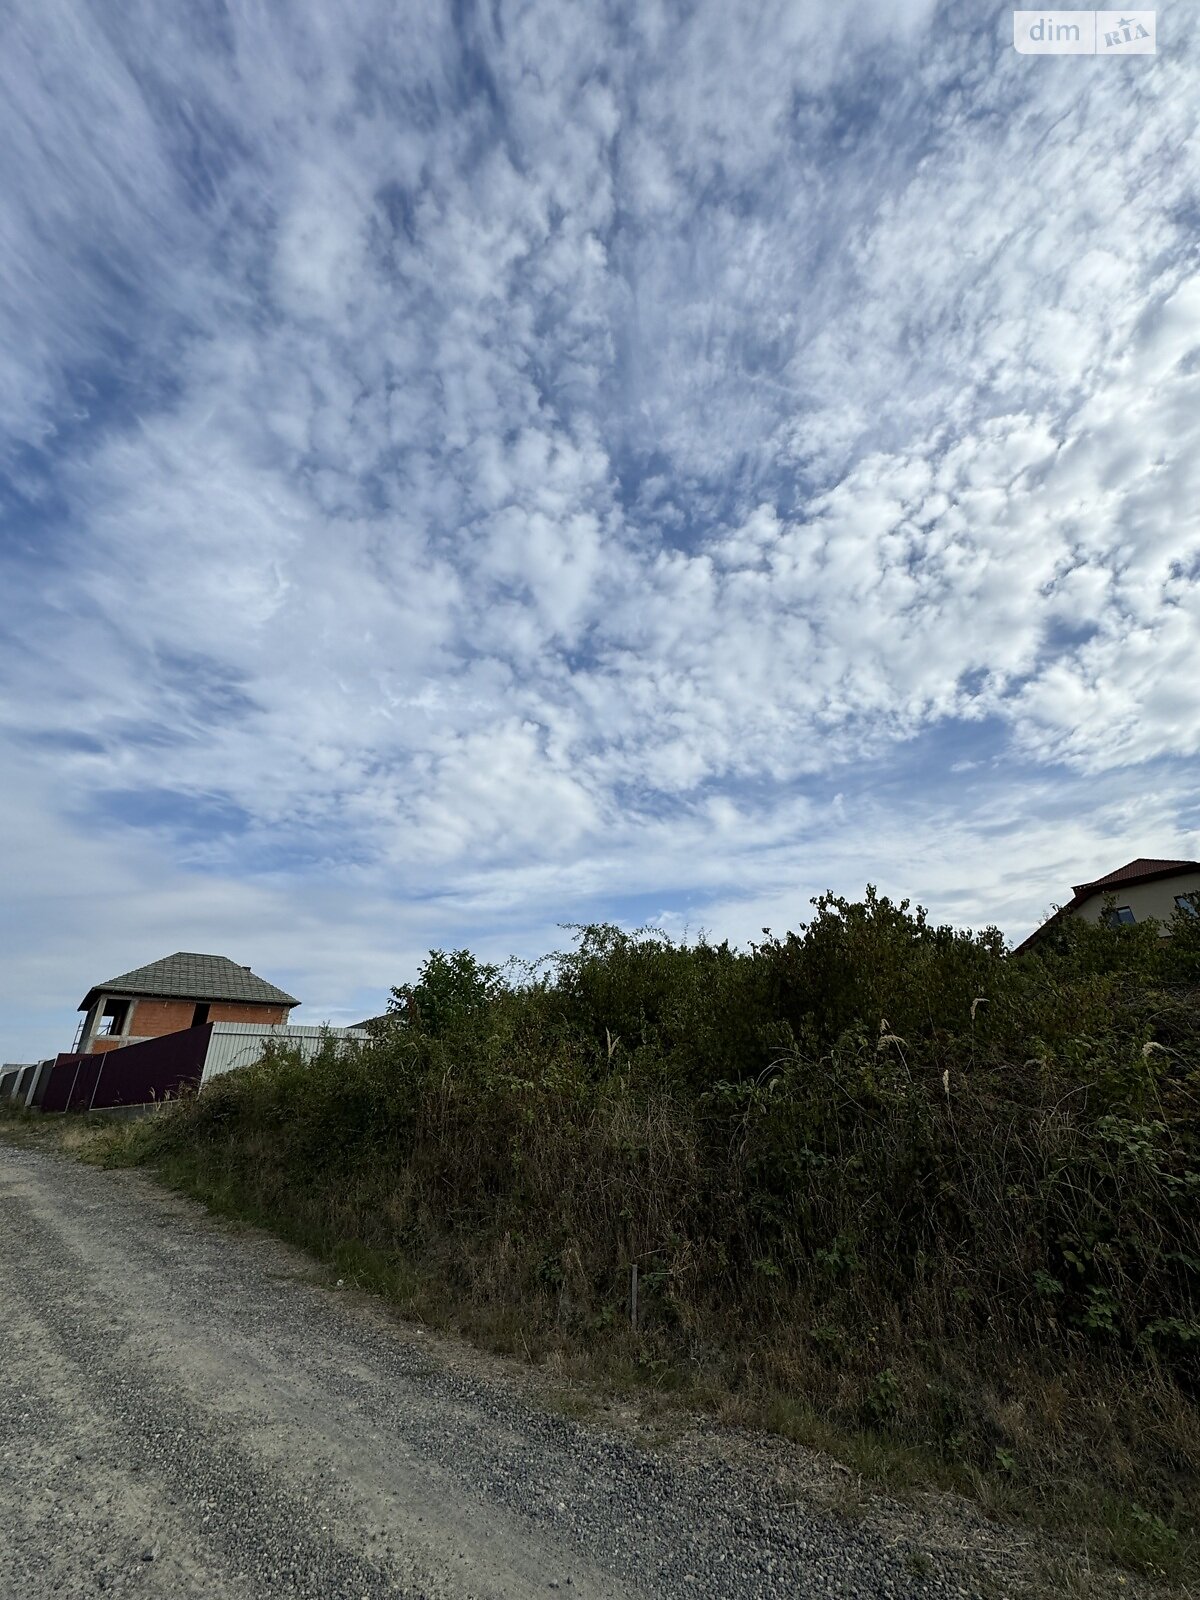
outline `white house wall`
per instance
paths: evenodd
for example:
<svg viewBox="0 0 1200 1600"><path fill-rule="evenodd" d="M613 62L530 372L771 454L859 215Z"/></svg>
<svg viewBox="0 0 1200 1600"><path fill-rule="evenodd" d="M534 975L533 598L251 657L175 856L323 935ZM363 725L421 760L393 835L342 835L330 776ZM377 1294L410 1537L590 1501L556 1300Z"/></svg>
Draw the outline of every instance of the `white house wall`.
<svg viewBox="0 0 1200 1600"><path fill-rule="evenodd" d="M1200 872L1178 874L1148 883L1118 884L1106 888L1088 899L1074 914L1086 921L1097 922L1101 916L1107 894L1112 892L1117 906L1129 906L1137 923L1153 918L1168 923L1176 910L1175 899L1177 895L1189 894L1197 896L1200 902Z"/></svg>

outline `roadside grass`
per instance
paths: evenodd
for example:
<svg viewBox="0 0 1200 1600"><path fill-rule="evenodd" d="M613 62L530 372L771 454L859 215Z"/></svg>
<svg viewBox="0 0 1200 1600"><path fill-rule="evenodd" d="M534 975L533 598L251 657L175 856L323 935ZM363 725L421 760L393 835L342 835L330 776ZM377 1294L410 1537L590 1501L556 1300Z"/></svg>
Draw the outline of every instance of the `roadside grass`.
<svg viewBox="0 0 1200 1600"><path fill-rule="evenodd" d="M105 1147L114 1129L113 1119L99 1114L74 1113L70 1117L44 1116L37 1110L14 1106L10 1101L0 1100L0 1130L8 1143L20 1146L45 1147L90 1158L95 1149Z"/></svg>
<svg viewBox="0 0 1200 1600"><path fill-rule="evenodd" d="M1037 1524L1064 1538L1063 1592L1102 1593L1115 1564L1177 1587L1200 1580L1200 918L1180 919L1169 942L1150 924L1114 929L1069 923L1033 958L1008 959L998 933L957 933L872 893L856 904L824 896L806 928L740 952L607 928L578 929L575 949L508 976L465 953L434 953L367 1046L306 1061L279 1051L142 1120L72 1135L86 1160L148 1168L224 1216L265 1227L324 1262L335 1277L383 1296L404 1315L534 1364L563 1384L634 1399L657 1431L688 1409L787 1437L842 1461L860 1479L906 1496L933 1487L967 1496L991 1517Z"/></svg>
<svg viewBox="0 0 1200 1600"><path fill-rule="evenodd" d="M476 1260L467 1281L450 1239L417 1260L344 1231L361 1206L352 1195L305 1194L272 1183L266 1147L219 1152L163 1141L158 1118L115 1126L95 1117L56 1143L85 1160L104 1167L149 1167L164 1184L201 1202L224 1220L265 1229L324 1264L329 1279L379 1296L403 1317L539 1368L551 1381L553 1406L572 1418L596 1416L615 1400L637 1407L640 1439L649 1447L664 1443L687 1414L704 1412L722 1424L776 1434L839 1462L850 1472L833 1509L853 1516L873 1491L909 1500L931 1490L960 1495L1003 1524L1032 1524L1063 1543L1059 1553L1039 1557L1047 1594L1096 1595L1121 1592L1115 1569L1124 1568L1183 1596L1200 1580L1200 1542L1196 1530L1200 1419L1170 1383L1086 1362L1034 1372L1021 1352L983 1374L975 1350L890 1352L894 1384L884 1384L889 1404L845 1376L833 1386L824 1362L797 1359L797 1342L784 1333L748 1352L727 1344L684 1354L656 1329L634 1334L624 1306L586 1327L563 1314L560 1295L542 1286L514 1301L509 1291L504 1246L490 1262ZM999 1440L990 1463L947 1438L914 1437L897 1401L919 1389L960 1391L964 1408L989 1423ZM190 1115L187 1106L161 1112L164 1124ZM1179 1468L1174 1481L1162 1473L1163 1451ZM1158 1448L1141 1452L1147 1429Z"/></svg>
<svg viewBox="0 0 1200 1600"><path fill-rule="evenodd" d="M795 1371L785 1388L763 1374L772 1367L713 1349L705 1361L663 1353L661 1340L611 1322L600 1339L564 1325L551 1296L515 1304L507 1298L464 1296L461 1281L427 1259L420 1263L338 1232L318 1206L274 1199L240 1162L235 1168L206 1158L194 1149L163 1150L157 1117L172 1118L175 1107L144 1121L116 1123L101 1116L44 1118L5 1115L3 1136L31 1146L49 1147L103 1168L146 1168L162 1184L198 1201L227 1223L263 1229L322 1263L327 1279L378 1296L405 1318L538 1368L549 1380L548 1404L573 1420L601 1419L614 1401L636 1407L639 1440L650 1449L669 1441L680 1420L699 1411L728 1426L770 1432L828 1457L849 1469L842 1490L826 1503L839 1514L857 1517L875 1491L910 1500L932 1490L961 1495L1004 1524L1033 1524L1063 1543L1033 1560L1033 1592L1082 1599L1123 1593L1120 1567L1151 1581L1151 1591L1190 1597L1200 1576L1200 1551L1190 1477L1180 1478L1177 1500L1164 1517L1106 1484L1094 1451L1080 1449L1073 1464L1058 1450L1046 1453L1047 1472L1016 1477L999 1460L993 1469L955 1458L953 1451L910 1442L886 1426L851 1425L831 1412L821 1373L805 1388ZM928 1554L913 1551L911 1570L918 1577L933 1566ZM1099 1450L1114 1450L1111 1412ZM1100 1396L1100 1415L1110 1410Z"/></svg>

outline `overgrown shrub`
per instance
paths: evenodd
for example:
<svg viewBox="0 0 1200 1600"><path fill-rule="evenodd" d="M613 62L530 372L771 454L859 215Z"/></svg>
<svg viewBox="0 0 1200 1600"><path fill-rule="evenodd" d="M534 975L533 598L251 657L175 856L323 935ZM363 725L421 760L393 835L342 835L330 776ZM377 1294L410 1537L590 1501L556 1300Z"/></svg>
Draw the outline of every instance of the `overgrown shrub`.
<svg viewBox="0 0 1200 1600"><path fill-rule="evenodd" d="M655 929L576 928L573 947L531 968L495 969L464 952L431 954L416 982L395 989L391 1017L369 1044L348 1054L331 1045L309 1065L280 1053L222 1080L144 1137L220 1171L269 1212L296 1207L326 1234L433 1267L463 1298L521 1308L522 1338L594 1339L626 1324L630 1266L641 1271L640 1359L719 1364L726 1383L802 1388L846 1424L884 1428L975 1467L1036 1474L1059 1469L1045 1432L1019 1422L1030 1407L1059 1405L1078 1446L1090 1428L1145 1502L1162 1508L1197 1476L1195 1409L1200 1341L1200 919L1177 916L1169 942L1148 924L1116 929L1069 920L1037 951L1012 959L997 931L958 932L869 890L859 903L824 895L807 926L739 952L724 944L675 944Z"/></svg>

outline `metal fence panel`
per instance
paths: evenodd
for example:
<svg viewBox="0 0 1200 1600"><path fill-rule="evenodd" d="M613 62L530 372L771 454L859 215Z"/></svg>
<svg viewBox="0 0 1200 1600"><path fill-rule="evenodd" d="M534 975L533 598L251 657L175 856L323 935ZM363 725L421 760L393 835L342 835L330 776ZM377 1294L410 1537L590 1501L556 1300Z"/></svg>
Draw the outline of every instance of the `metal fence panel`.
<svg viewBox="0 0 1200 1600"><path fill-rule="evenodd" d="M96 1058L103 1064L92 1089L89 1103L93 1109L149 1104L176 1097L199 1084L212 1024L204 1024L108 1052Z"/></svg>
<svg viewBox="0 0 1200 1600"><path fill-rule="evenodd" d="M30 1086L26 1100L26 1106L40 1107L53 1069L53 1059L46 1059L36 1065L34 1077Z"/></svg>
<svg viewBox="0 0 1200 1600"><path fill-rule="evenodd" d="M89 1058L77 1053L60 1053L55 1059L49 1071L40 1106L46 1112L66 1111L82 1064Z"/></svg>
<svg viewBox="0 0 1200 1600"><path fill-rule="evenodd" d="M299 1050L305 1059L312 1059L328 1038L341 1043L366 1042L370 1037L365 1031L306 1025L235 1023L212 1023L212 1036L204 1066L201 1086L229 1071L254 1064L261 1058L269 1042Z"/></svg>

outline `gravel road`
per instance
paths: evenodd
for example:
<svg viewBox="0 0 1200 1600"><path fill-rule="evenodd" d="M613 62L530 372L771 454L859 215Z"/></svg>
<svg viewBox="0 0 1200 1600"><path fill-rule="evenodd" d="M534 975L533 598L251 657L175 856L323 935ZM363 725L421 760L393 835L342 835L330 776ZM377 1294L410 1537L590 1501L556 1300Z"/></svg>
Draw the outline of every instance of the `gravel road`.
<svg viewBox="0 0 1200 1600"><path fill-rule="evenodd" d="M177 1600L413 1596L514 1599L561 1590L586 1600L672 1597L943 1596L974 1592L948 1569L915 1576L907 1544L874 1527L793 1503L739 1459L692 1462L645 1450L612 1432L542 1411L498 1363L400 1322L368 1297L322 1286L303 1259L267 1237L230 1230L138 1174L100 1172L51 1153L0 1144L0 1589L3 1600L110 1593Z"/></svg>

